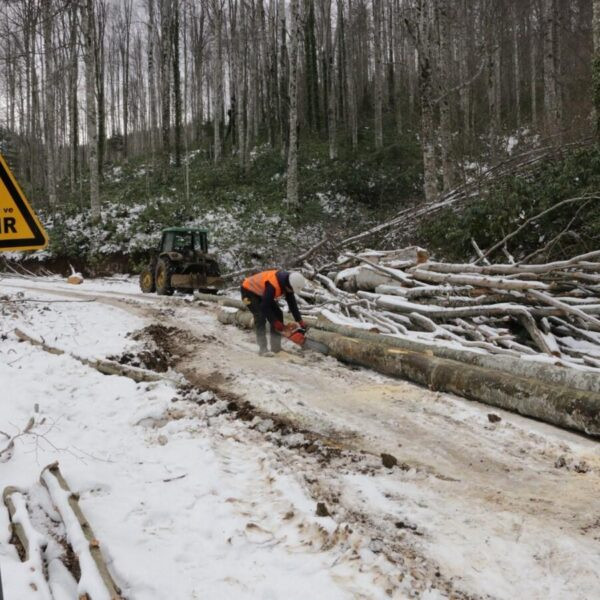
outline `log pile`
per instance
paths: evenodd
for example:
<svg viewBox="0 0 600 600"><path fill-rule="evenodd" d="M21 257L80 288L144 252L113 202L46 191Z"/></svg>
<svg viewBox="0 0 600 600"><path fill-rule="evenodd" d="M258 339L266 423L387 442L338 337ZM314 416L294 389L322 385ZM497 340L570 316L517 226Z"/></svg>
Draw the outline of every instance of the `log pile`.
<svg viewBox="0 0 600 600"><path fill-rule="evenodd" d="M385 251L344 252L335 262L316 267L304 261L304 272L314 283L310 289L301 293L302 311L335 324L372 331L390 336L489 355L498 355L595 371L600 368L600 250L552 263L523 263L491 264L485 259L467 265L431 261L426 251L415 246L401 250Z"/></svg>

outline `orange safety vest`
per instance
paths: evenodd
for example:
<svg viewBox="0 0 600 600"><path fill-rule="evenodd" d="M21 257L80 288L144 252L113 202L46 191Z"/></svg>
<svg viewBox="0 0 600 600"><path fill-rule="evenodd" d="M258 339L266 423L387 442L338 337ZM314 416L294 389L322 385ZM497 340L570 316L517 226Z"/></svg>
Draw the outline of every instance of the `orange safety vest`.
<svg viewBox="0 0 600 600"><path fill-rule="evenodd" d="M283 292L276 275L278 271L276 270L269 270L271 271L266 271L250 276L243 281L242 286L245 289L261 297L265 292L265 287L267 282L273 286L275 290L275 298L282 296Z"/></svg>

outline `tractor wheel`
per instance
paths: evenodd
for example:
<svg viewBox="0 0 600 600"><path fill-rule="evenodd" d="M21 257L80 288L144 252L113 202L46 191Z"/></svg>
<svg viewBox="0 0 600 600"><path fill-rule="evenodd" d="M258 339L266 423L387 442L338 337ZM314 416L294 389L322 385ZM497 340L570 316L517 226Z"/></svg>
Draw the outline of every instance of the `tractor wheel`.
<svg viewBox="0 0 600 600"><path fill-rule="evenodd" d="M171 286L171 276L174 269L172 263L169 258L163 257L158 260L155 279L156 285L156 290L159 295L172 295L174 290Z"/></svg>
<svg viewBox="0 0 600 600"><path fill-rule="evenodd" d="M156 291L155 277L153 272L150 267L146 267L141 271L139 281L140 287L143 293L151 293Z"/></svg>

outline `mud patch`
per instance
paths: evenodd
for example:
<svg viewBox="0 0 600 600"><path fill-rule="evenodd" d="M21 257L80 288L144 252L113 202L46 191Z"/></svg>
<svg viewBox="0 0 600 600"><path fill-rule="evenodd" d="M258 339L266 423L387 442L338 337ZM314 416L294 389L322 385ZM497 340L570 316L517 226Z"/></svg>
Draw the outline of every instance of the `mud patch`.
<svg viewBox="0 0 600 600"><path fill-rule="evenodd" d="M189 354L193 338L189 333L175 327L170 327L159 324L153 324L130 335L131 339L142 343L142 349L132 352L126 352L118 356L110 356L109 359L118 362L119 364L142 368L160 373L166 372L177 364L181 359Z"/></svg>
<svg viewBox="0 0 600 600"><path fill-rule="evenodd" d="M575 461L572 457L569 457L565 455L561 455L555 460L554 467L557 469L565 469L569 471L573 471L577 473L584 474L590 472L591 468L589 464L584 460Z"/></svg>
<svg viewBox="0 0 600 600"><path fill-rule="evenodd" d="M269 413L258 408L247 400L214 384L216 378L214 373L207 377L200 375L193 371L188 370L182 372L190 384L180 387L178 398L173 400L184 400L193 402L199 405L218 405L218 414L225 412L232 418L247 423L249 427L263 434L267 440L277 446L297 449L316 456L319 461L328 462L337 457L341 456L344 449L338 441L297 426L294 422L280 415Z"/></svg>

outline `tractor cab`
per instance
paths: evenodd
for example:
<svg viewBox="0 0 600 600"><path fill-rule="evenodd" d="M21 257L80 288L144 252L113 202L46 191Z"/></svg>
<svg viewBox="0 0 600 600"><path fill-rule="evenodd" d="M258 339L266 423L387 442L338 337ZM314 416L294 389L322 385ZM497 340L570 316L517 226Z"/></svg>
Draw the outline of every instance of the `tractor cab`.
<svg viewBox="0 0 600 600"><path fill-rule="evenodd" d="M163 230L159 252L175 252L184 255L191 253L208 253L208 246L207 231L203 229L191 229L175 227Z"/></svg>
<svg viewBox="0 0 600 600"><path fill-rule="evenodd" d="M169 295L175 290L186 291L190 292L196 290L215 293L223 284L219 266L214 256L208 254L208 238L206 229L196 228L173 227L162 230L160 243L148 266L140 273L140 286L143 292L147 293L155 291L160 294Z"/></svg>

